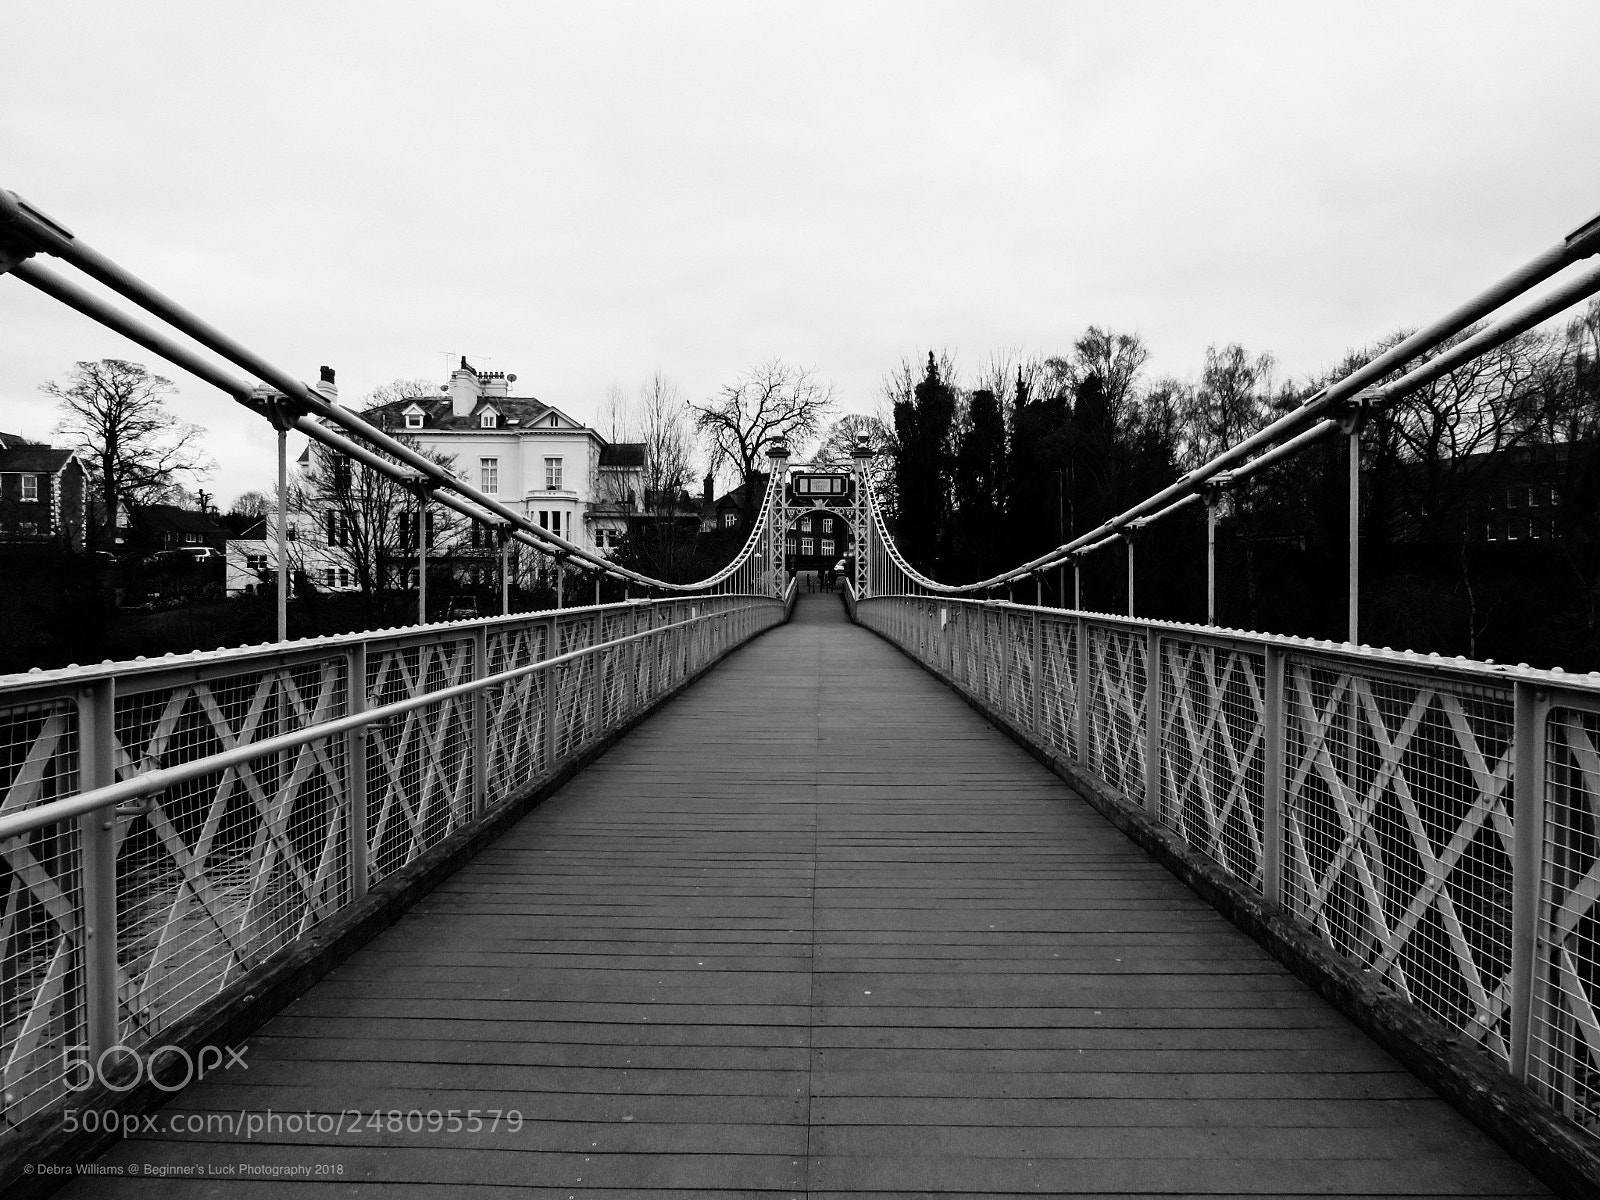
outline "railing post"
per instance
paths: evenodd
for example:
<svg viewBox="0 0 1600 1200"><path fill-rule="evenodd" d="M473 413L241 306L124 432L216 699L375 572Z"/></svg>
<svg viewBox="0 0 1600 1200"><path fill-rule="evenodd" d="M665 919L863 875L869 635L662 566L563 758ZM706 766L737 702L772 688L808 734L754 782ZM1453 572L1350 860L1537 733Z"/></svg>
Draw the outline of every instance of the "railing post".
<svg viewBox="0 0 1600 1200"><path fill-rule="evenodd" d="M1526 1081L1530 1078L1530 1053L1537 953L1538 915L1543 867L1544 813L1543 727L1549 713L1548 695L1537 691L1532 683L1517 682L1514 690L1513 765L1511 788L1513 808L1513 850L1510 1041L1510 1071L1515 1079Z"/></svg>
<svg viewBox="0 0 1600 1200"><path fill-rule="evenodd" d="M1092 762L1089 743L1089 712L1091 696L1090 665L1090 630L1087 620L1081 616L1076 618L1077 632L1076 658L1077 662L1076 682L1077 700L1075 719L1075 734L1077 746L1077 761L1086 766ZM1075 579L1077 572L1076 558L1074 563Z"/></svg>
<svg viewBox="0 0 1600 1200"><path fill-rule="evenodd" d="M1124 533L1126 552L1127 584L1127 617L1132 618L1135 614L1135 590L1134 541L1132 527Z"/></svg>
<svg viewBox="0 0 1600 1200"><path fill-rule="evenodd" d="M509 556L511 542L504 529L500 529L500 565L501 615L507 615L510 611L510 583Z"/></svg>
<svg viewBox="0 0 1600 1200"><path fill-rule="evenodd" d="M287 640L287 605L288 583L287 536L287 431L285 426L277 424L277 483L276 514L277 518L276 539L276 625L277 641L281 644Z"/></svg>
<svg viewBox="0 0 1600 1200"><path fill-rule="evenodd" d="M483 814L488 806L488 701L487 688L481 684L472 693L471 719L472 723L472 810L475 816ZM490 673L487 668L487 632L481 624L473 632L473 679L480 682Z"/></svg>
<svg viewBox="0 0 1600 1200"><path fill-rule="evenodd" d="M345 740L346 770L346 807L349 883L352 900L358 900L368 893L370 873L367 816L367 763L370 726L362 725L347 734ZM367 711L367 644L363 641L351 646L346 653L346 712L352 715Z"/></svg>
<svg viewBox="0 0 1600 1200"><path fill-rule="evenodd" d="M83 881L83 928L86 1031L91 1061L98 1062L101 1054L121 1041L117 994L118 944L115 805L84 814L78 821ZM81 689L78 707L79 745L79 788L85 791L115 783L114 730L115 682L106 678Z"/></svg>
<svg viewBox="0 0 1600 1200"><path fill-rule="evenodd" d="M605 679L607 662L611 656L610 652L598 650L602 637L602 622L600 612L596 611L591 617L590 646L597 648L591 657L593 663L591 692L593 700L591 712L596 733L606 727Z"/></svg>
<svg viewBox="0 0 1600 1200"><path fill-rule="evenodd" d="M1161 726L1163 689L1162 685L1161 640L1155 625L1151 625L1146 632L1145 671L1145 784L1144 807L1154 819L1160 820L1162 769L1160 759ZM1131 556L1132 546L1131 539L1128 544Z"/></svg>
<svg viewBox="0 0 1600 1200"><path fill-rule="evenodd" d="M557 724L559 711L557 675L559 668L547 666L544 671L545 708L543 734L545 768L547 773L554 773L558 748ZM555 657L559 652L557 621L552 617L547 623L545 654L547 660Z"/></svg>
<svg viewBox="0 0 1600 1200"><path fill-rule="evenodd" d="M1284 702L1285 652L1279 647L1270 645L1265 648L1263 714L1262 874L1262 895L1269 904L1282 906L1282 865L1284 833L1283 801L1286 728L1286 712Z"/></svg>
<svg viewBox="0 0 1600 1200"><path fill-rule="evenodd" d="M427 625L427 558L428 542L426 520L427 514L427 488L420 485L417 490L418 501L417 507L418 567L419 578L418 599L418 625Z"/></svg>
<svg viewBox="0 0 1600 1200"><path fill-rule="evenodd" d="M1207 624L1214 626L1216 622L1216 541L1217 507L1213 491L1208 489L1206 495L1207 551Z"/></svg>
<svg viewBox="0 0 1600 1200"><path fill-rule="evenodd" d="M1040 612L1035 611L1033 615L1032 648L1032 669L1031 673L1032 687L1030 710L1030 723L1032 731L1041 742L1045 741L1043 735L1041 722L1043 683L1043 626Z"/></svg>
<svg viewBox="0 0 1600 1200"><path fill-rule="evenodd" d="M1009 718L1011 662L1010 629L1008 605L999 605L998 653L1000 657L1000 666L999 677L1000 681L999 712Z"/></svg>

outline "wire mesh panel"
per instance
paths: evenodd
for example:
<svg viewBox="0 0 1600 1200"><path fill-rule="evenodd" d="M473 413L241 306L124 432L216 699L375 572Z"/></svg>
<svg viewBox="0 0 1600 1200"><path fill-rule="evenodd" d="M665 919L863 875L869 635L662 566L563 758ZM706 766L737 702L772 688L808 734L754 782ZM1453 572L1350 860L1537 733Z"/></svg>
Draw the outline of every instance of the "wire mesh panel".
<svg viewBox="0 0 1600 1200"><path fill-rule="evenodd" d="M341 736L312 742L190 778L119 812L115 828L120 1022L124 1041L134 1045L167 1027L342 905L349 894L345 744ZM118 773L122 778L201 759L343 716L348 690L343 656L269 670L202 679L118 696L115 721Z"/></svg>
<svg viewBox="0 0 1600 1200"><path fill-rule="evenodd" d="M1530 1026L1530 1076L1536 1087L1567 1116L1590 1129L1600 1131L1600 712L1553 708L1545 724L1545 788L1542 845L1543 873L1536 944L1535 997Z"/></svg>
<svg viewBox="0 0 1600 1200"><path fill-rule="evenodd" d="M367 829L369 880L378 881L416 858L472 819L473 702L470 696L459 696L409 709L374 724L367 739ZM474 676L474 642L469 636L412 642L369 653L367 707L374 708L469 682Z"/></svg>
<svg viewBox="0 0 1600 1200"><path fill-rule="evenodd" d="M488 797L491 804L507 799L551 770L552 764L546 760L545 724L549 707L548 672L530 673L487 690ZM541 621L491 633L488 640L488 673L499 674L547 658L550 623Z"/></svg>
<svg viewBox="0 0 1600 1200"><path fill-rule="evenodd" d="M1160 820L1179 834L1194 849L1213 858L1229 872L1260 891L1262 875L1264 761L1266 737L1264 693L1265 653L1165 636L1161 639Z"/></svg>
<svg viewBox="0 0 1600 1200"><path fill-rule="evenodd" d="M1041 728L1037 733L1047 746L1074 758L1079 756L1076 727L1078 702L1077 695L1077 625L1075 620L1044 616L1040 625L1041 649L1040 656L1042 696L1040 706Z"/></svg>
<svg viewBox="0 0 1600 1200"><path fill-rule="evenodd" d="M993 606L987 606L975 612L981 632L981 642L979 678L981 686L979 693L982 700L997 707L1003 707L1004 697L1002 693L1002 656L1007 653L1003 622L1004 612Z"/></svg>
<svg viewBox="0 0 1600 1200"><path fill-rule="evenodd" d="M1509 800L1513 706L1509 692L1434 677L1354 671L1344 663L1295 656L1288 658L1285 687L1283 904L1340 950L1388 981L1401 995L1502 1056L1508 1056L1512 825Z"/></svg>
<svg viewBox="0 0 1600 1200"><path fill-rule="evenodd" d="M1146 697L1146 638L1143 630L1089 625L1088 629L1089 677L1087 763L1106 784L1128 796L1137 796L1143 792L1145 773L1143 742Z"/></svg>
<svg viewBox="0 0 1600 1200"><path fill-rule="evenodd" d="M1013 721L1026 726L1031 724L1032 700L1034 685L1034 641L1036 624L1031 613L1017 612L1005 624L1007 636L1004 652L1010 656L1004 711Z"/></svg>
<svg viewBox="0 0 1600 1200"><path fill-rule="evenodd" d="M594 736L597 709L595 682L598 666L595 655L585 655L554 668L553 690L555 702L556 757L563 760L574 753ZM592 620L568 617L558 621L556 656L564 655L592 646L594 629Z"/></svg>
<svg viewBox="0 0 1600 1200"><path fill-rule="evenodd" d="M0 1085L0 1130L15 1125L64 1094L69 1048L85 1042L82 868L77 820L51 824L0 843ZM73 794L78 790L78 722L75 704L64 699L0 709L0 814L12 815Z"/></svg>

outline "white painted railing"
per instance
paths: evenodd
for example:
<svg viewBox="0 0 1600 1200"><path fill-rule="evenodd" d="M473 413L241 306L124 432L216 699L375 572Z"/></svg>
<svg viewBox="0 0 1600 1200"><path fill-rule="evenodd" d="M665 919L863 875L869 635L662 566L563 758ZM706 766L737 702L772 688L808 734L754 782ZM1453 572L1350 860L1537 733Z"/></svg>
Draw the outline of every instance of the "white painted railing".
<svg viewBox="0 0 1600 1200"><path fill-rule="evenodd" d="M744 641L785 618L785 600L749 595L712 595L558 611L0 678L0 1134L60 1099L89 1063L118 1046L144 1046L249 971L328 921L372 886L558 772L638 712Z"/></svg>
<svg viewBox="0 0 1600 1200"><path fill-rule="evenodd" d="M1574 1121L1600 1132L1600 679L1283 638L939 596L900 595L852 600L856 617L1007 720L1024 738L1065 759L1173 831L1255 893L1278 906L1426 1013L1485 1047Z"/></svg>

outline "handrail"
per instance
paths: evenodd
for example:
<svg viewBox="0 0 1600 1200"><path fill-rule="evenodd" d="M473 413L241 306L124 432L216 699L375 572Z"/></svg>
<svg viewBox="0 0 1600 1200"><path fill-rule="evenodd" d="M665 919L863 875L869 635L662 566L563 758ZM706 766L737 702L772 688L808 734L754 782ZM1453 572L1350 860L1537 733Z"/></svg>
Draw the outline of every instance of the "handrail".
<svg viewBox="0 0 1600 1200"><path fill-rule="evenodd" d="M492 675L436 690L255 742L169 768L163 768L0 818L0 841L26 834L40 827L163 790L198 777L353 730L364 728L410 711L502 684L663 632L726 617L728 612L702 614L578 649Z"/></svg>

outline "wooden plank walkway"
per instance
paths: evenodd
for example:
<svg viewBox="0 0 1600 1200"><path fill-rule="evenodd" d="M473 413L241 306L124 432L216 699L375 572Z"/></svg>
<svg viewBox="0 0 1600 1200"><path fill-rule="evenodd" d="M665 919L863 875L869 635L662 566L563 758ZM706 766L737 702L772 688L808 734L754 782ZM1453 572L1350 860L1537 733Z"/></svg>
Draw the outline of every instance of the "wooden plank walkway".
<svg viewBox="0 0 1600 1200"><path fill-rule="evenodd" d="M180 1096L159 1119L277 1114L281 1133L148 1135L117 1145L103 1164L191 1166L232 1174L76 1180L63 1195L249 1196L275 1184L260 1170L338 1169L302 1180L296 1194L518 1196L1206 1195L1545 1195L1526 1172L963 703L873 635L848 625L835 596L802 596L795 621L744 649L660 713L250 1040L247 1069L215 1076ZM520 1128L407 1131L368 1113L515 1110ZM292 1132L288 1115L358 1112L363 1125L339 1134Z"/></svg>

